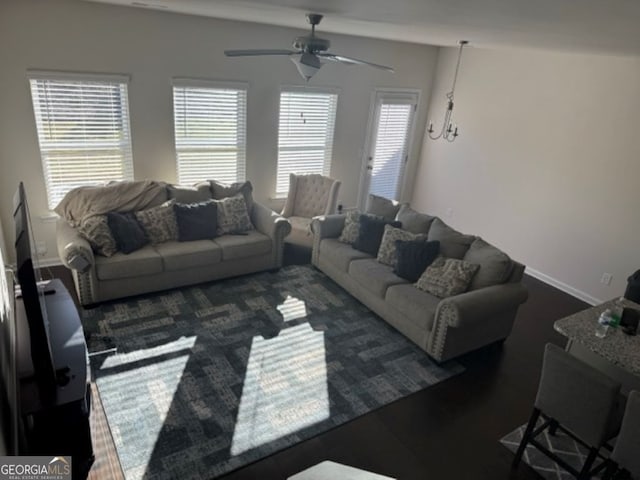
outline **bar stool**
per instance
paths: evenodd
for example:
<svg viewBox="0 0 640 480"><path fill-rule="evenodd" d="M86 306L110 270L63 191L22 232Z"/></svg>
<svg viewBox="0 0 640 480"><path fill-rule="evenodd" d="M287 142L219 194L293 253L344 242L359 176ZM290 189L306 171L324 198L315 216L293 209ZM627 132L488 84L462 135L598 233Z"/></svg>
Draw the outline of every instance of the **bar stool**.
<svg viewBox="0 0 640 480"><path fill-rule="evenodd" d="M612 453L610 459L614 464L608 469L604 478L609 479L613 478L613 473L618 469L629 474L634 478L640 478L640 392L636 391L632 391L629 395L619 435L617 439Z"/></svg>
<svg viewBox="0 0 640 480"><path fill-rule="evenodd" d="M598 456L601 447L619 432L621 420L621 413L624 408L624 400L620 393L621 385L617 382L555 345L546 344L541 377L533 411L511 467L517 467L528 444L532 445L580 480L589 478L607 465L605 461L593 469ZM535 437L549 427L561 430L588 449L589 453L585 462L580 471L577 470L537 441ZM541 415L545 421L536 429L537 422Z"/></svg>

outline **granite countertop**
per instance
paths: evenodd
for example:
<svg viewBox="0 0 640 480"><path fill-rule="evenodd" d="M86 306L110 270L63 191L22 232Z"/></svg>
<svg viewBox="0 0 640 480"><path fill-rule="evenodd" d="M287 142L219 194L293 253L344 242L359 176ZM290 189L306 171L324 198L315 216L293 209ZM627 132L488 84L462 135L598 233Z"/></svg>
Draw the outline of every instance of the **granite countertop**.
<svg viewBox="0 0 640 480"><path fill-rule="evenodd" d="M623 333L620 328L609 328L607 334L604 338L598 338L595 334L598 318L603 311L607 309L622 311L622 307L629 307L640 310L640 305L623 298L617 298L558 320L554 324L554 329L571 340L577 342L618 366L636 375L640 375L640 333L635 336L630 336Z"/></svg>

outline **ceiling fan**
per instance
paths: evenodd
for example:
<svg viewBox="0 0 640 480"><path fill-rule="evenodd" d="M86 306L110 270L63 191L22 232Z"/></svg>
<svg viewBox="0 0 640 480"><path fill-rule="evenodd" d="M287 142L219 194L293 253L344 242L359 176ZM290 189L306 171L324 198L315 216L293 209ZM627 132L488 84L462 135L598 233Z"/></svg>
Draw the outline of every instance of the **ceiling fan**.
<svg viewBox="0 0 640 480"><path fill-rule="evenodd" d="M306 15L307 22L311 25L311 34L304 36L300 36L294 39L293 46L296 50L273 49L229 50L224 51L225 55L229 57L254 56L287 56L293 61L302 77L309 81L313 76L322 66L325 60L346 64L356 64L369 66L387 71L393 73L393 68L341 55L326 52L330 46L330 41L316 36L315 33L315 28L321 21L324 15L312 13Z"/></svg>

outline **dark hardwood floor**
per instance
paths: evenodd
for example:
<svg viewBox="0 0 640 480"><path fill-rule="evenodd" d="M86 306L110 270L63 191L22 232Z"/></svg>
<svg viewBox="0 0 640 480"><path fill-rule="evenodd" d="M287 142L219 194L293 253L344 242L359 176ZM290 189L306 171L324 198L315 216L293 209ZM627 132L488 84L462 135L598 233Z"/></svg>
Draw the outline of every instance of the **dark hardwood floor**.
<svg viewBox="0 0 640 480"><path fill-rule="evenodd" d="M459 360L467 367L465 372L441 383L358 418L346 424L221 477L226 480L257 479L282 479L324 460L331 460L401 479L540 479L525 464L513 473L510 468L512 454L499 444L498 440L528 419L537 387L544 345L548 342L564 345L564 338L553 331L553 321L585 308L587 304L527 275L524 281L529 290L529 300L520 308L513 333L502 346L492 346L467 355ZM286 263L302 263L308 261L308 254L287 248ZM70 275L62 268L54 268L53 273L70 284ZM103 452L96 452L97 457L110 454L108 448ZM92 478L110 478L95 473Z"/></svg>

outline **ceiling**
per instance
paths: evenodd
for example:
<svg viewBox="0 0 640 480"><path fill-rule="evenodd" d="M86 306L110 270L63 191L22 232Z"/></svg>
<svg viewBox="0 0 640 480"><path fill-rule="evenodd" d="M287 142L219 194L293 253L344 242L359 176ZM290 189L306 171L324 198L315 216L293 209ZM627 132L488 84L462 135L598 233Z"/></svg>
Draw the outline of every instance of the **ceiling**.
<svg viewBox="0 0 640 480"><path fill-rule="evenodd" d="M304 17L305 12L325 13L326 17L319 27L320 31L454 47L460 39L468 39L473 47L490 48L526 48L628 55L640 55L640 0L635 0L87 0L135 7L300 28L307 28ZM286 46L270 45L267 47L282 48Z"/></svg>

